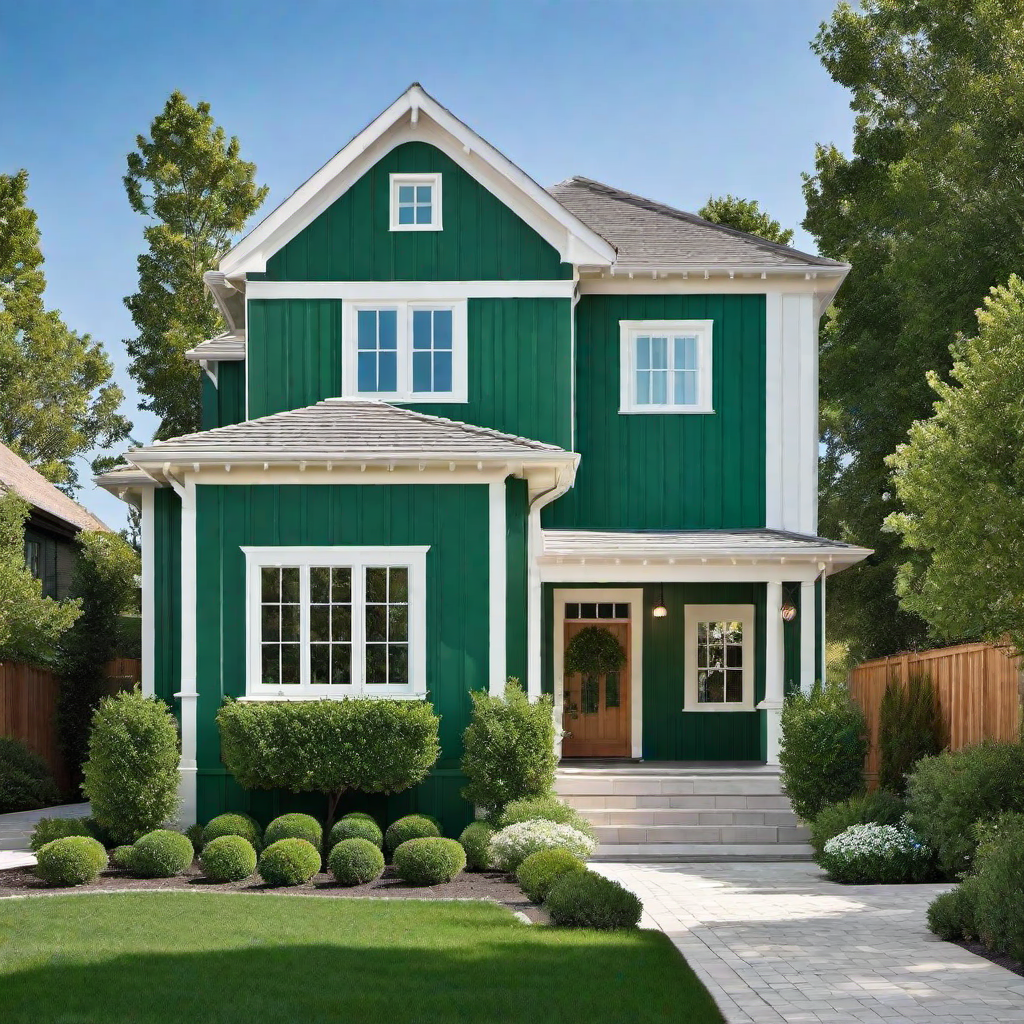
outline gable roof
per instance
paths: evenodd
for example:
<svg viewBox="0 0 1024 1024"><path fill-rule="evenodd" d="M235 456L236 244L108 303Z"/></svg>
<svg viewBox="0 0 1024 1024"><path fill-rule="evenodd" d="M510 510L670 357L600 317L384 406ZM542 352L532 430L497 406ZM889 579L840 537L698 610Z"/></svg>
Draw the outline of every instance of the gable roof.
<svg viewBox="0 0 1024 1024"><path fill-rule="evenodd" d="M616 267L635 268L683 269L695 266L741 266L768 270L796 267L845 271L848 265L817 256L728 227L710 222L698 216L584 177L574 176L550 188L549 193L576 216L613 244L617 251Z"/></svg>
<svg viewBox="0 0 1024 1024"><path fill-rule="evenodd" d="M24 460L4 445L0 443L0 492L13 491L40 511L63 521L77 530L90 530L110 532L109 527L87 510L57 488Z"/></svg>

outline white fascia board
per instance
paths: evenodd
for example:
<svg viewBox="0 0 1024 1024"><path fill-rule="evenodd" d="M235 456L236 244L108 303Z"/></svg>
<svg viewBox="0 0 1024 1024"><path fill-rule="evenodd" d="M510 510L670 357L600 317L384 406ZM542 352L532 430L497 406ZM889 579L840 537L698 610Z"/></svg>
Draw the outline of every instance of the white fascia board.
<svg viewBox="0 0 1024 1024"><path fill-rule="evenodd" d="M537 566L541 583L588 584L630 584L684 582L754 583L759 582L802 582L814 579L819 571L814 563L772 565L765 563L728 565L658 564L625 563L617 564L594 560L567 560L552 564L542 559Z"/></svg>
<svg viewBox="0 0 1024 1024"><path fill-rule="evenodd" d="M848 263L837 266L808 264L795 262L766 265L723 262L707 264L696 263L678 263L656 264L652 263L630 264L615 262L607 273L615 278L623 276L682 275L707 278L723 276L796 277L808 280L844 278L852 267Z"/></svg>
<svg viewBox="0 0 1024 1024"><path fill-rule="evenodd" d="M556 298L573 299L576 284L571 280L445 281L388 281L366 282L334 281L257 281L248 282L246 294L248 299L339 299L349 301L408 301L458 301L473 298Z"/></svg>
<svg viewBox="0 0 1024 1024"><path fill-rule="evenodd" d="M408 124L408 137L439 141L424 119L424 114L452 143L444 148L448 155L510 206L557 249L564 260L609 265L616 255L612 246L562 206L526 174L422 90L414 84L227 253L221 260L219 271L229 277L265 270L267 258L315 219L397 142L388 145L384 137L402 124L407 114L415 113L416 121ZM561 226L561 238L552 238L551 221ZM505 182L504 195L497 193L495 178ZM481 173L486 166L492 173L488 182Z"/></svg>
<svg viewBox="0 0 1024 1024"><path fill-rule="evenodd" d="M578 289L580 295L613 295L744 294L764 294L771 291L781 294L806 294L814 296L815 301L823 311L837 290L835 277L818 278L808 281L803 274L779 275L758 272L746 274L738 272L731 278L724 272L706 278L702 275L684 275L678 272L655 274L649 271L631 276L623 274L596 276L581 276Z"/></svg>

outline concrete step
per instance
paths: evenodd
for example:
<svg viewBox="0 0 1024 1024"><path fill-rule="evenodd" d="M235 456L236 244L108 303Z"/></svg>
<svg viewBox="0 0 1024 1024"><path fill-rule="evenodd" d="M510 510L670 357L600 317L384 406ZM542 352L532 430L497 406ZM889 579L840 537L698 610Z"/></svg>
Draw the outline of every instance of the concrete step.
<svg viewBox="0 0 1024 1024"><path fill-rule="evenodd" d="M605 845L624 844L715 843L732 845L753 844L806 843L810 833L802 826L794 824L785 826L747 825L686 825L622 826L595 826L594 830L600 844Z"/></svg>
<svg viewBox="0 0 1024 1024"><path fill-rule="evenodd" d="M636 862L732 862L755 861L766 862L789 861L809 861L813 859L811 846L802 843L793 844L771 843L767 844L685 843L655 844L619 844L599 845L590 859L597 861Z"/></svg>
<svg viewBox="0 0 1024 1024"><path fill-rule="evenodd" d="M784 794L778 776L695 776L691 777L650 775L646 776L596 773L569 775L560 772L556 775L555 790L560 796L607 796L634 795L699 796L750 795L778 796Z"/></svg>
<svg viewBox="0 0 1024 1024"><path fill-rule="evenodd" d="M726 826L741 825L798 826L799 820L790 808L752 810L736 809L676 808L658 806L647 808L615 808L585 809L582 813L594 826L630 826L681 825L685 826L708 825Z"/></svg>
<svg viewBox="0 0 1024 1024"><path fill-rule="evenodd" d="M569 805L587 814L591 811L607 809L641 809L664 808L698 810L709 810L724 809L760 811L790 809L789 799L783 794L764 795L726 794L573 794L559 793L560 797Z"/></svg>

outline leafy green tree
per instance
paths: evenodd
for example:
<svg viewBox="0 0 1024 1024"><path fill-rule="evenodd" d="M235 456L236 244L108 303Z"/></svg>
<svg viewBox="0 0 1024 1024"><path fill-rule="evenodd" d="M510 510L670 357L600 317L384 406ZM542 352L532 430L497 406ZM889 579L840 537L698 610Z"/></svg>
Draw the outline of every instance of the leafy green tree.
<svg viewBox="0 0 1024 1024"><path fill-rule="evenodd" d="M780 223L760 208L757 200L745 200L729 194L719 197L710 197L697 214L706 220L752 234L764 239L789 246L794 234L793 229L784 229Z"/></svg>
<svg viewBox="0 0 1024 1024"><path fill-rule="evenodd" d="M994 288L977 315L979 329L976 336L958 341L953 347L952 383L931 372L927 378L937 398L932 417L914 422L906 441L889 460L903 509L888 516L887 524L911 551L899 569L897 585L901 600L929 623L934 637L945 640L977 636L997 639L1008 636L1018 650L1024 651L1024 404L1024 281L1013 275L1006 286Z"/></svg>
<svg viewBox="0 0 1024 1024"><path fill-rule="evenodd" d="M59 602L43 596L41 581L32 576L25 563L24 544L24 525L30 510L28 503L13 493L0 491L0 661L10 660L45 665L53 664L59 639L80 615L81 607L77 601Z"/></svg>
<svg viewBox="0 0 1024 1024"><path fill-rule="evenodd" d="M118 411L124 398L121 389L111 382L113 367L101 344L68 328L57 311L45 309L43 259L35 213L26 204L28 174L23 170L11 175L0 174L0 440L61 488L72 494L77 484L75 459L96 447L106 447L126 437L131 425Z"/></svg>
<svg viewBox="0 0 1024 1024"><path fill-rule="evenodd" d="M821 532L875 548L872 559L837 576L829 587L829 629L850 640L856 656L871 656L911 648L927 640L927 627L910 605L899 605L894 590L896 568L905 558L897 535L882 531L883 519L898 508L885 462L914 420L927 416L931 400L926 371L945 374L951 365L948 347L959 332L971 330L973 313L990 287L1024 264L1024 54L1024 0L865 0L858 10L841 3L812 45L833 79L850 90L856 118L852 154L846 155L830 144L817 147L814 173L804 180L808 214L803 224L826 256L849 261L853 267L821 336L821 393L825 451L821 484Z"/></svg>
<svg viewBox="0 0 1024 1024"><path fill-rule="evenodd" d="M162 439L200 429L201 370L183 358L186 351L223 330L223 322L204 290L203 273L215 267L235 235L266 198L268 188L255 185L255 164L241 160L239 139L227 136L211 117L209 103L190 104L183 94L175 90L150 126L150 137L137 136L137 150L128 155L124 183L132 209L152 221L143 231L149 250L138 257L139 290L124 300L139 334L125 343L131 357L130 372L147 398L141 405L162 417L157 437Z"/></svg>

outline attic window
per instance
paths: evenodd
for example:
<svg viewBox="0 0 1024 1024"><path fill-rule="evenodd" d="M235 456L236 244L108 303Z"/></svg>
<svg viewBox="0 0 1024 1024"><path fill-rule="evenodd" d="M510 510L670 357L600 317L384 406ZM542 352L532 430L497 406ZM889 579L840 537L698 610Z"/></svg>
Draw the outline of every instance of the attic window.
<svg viewBox="0 0 1024 1024"><path fill-rule="evenodd" d="M390 177L390 226L392 231L441 231L441 174L406 174L392 173Z"/></svg>

